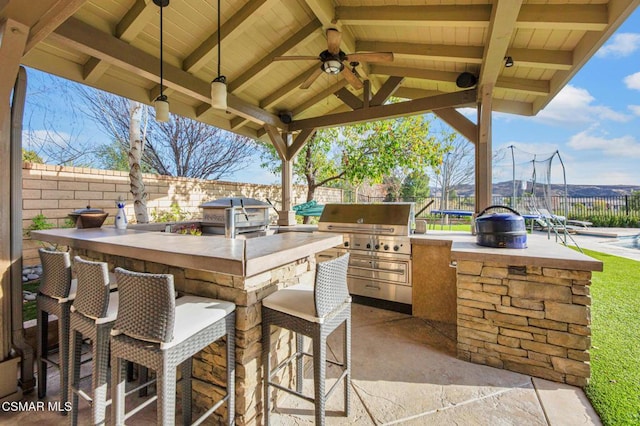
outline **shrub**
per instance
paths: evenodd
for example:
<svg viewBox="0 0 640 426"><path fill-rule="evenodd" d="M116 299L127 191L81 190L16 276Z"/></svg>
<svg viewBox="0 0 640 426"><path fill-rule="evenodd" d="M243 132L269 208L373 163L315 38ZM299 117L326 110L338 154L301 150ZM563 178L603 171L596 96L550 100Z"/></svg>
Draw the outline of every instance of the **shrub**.
<svg viewBox="0 0 640 426"><path fill-rule="evenodd" d="M172 203L169 210L160 211L155 208L151 213L153 223L154 222L176 222L183 221L187 219L191 216L188 212L180 208L177 203Z"/></svg>
<svg viewBox="0 0 640 426"><path fill-rule="evenodd" d="M43 214L39 214L32 218L32 223L25 231L25 235L30 238L31 234L31 231L38 230L42 230L51 229L55 227L55 225L47 220L47 218Z"/></svg>

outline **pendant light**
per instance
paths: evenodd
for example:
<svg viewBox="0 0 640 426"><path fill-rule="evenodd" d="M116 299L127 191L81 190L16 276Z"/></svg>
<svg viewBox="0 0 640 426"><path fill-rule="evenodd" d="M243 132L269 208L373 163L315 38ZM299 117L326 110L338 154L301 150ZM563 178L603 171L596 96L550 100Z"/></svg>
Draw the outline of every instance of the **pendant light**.
<svg viewBox="0 0 640 426"><path fill-rule="evenodd" d="M154 102L156 120L159 122L169 122L169 104L167 96L162 93L164 88L163 83L163 8L169 5L169 0L152 0L156 5L160 7L160 94Z"/></svg>
<svg viewBox="0 0 640 426"><path fill-rule="evenodd" d="M227 106L227 94L226 77L221 74L221 35L220 31L221 23L221 5L220 0L218 0L217 5L217 47L218 51L217 76L211 83L211 106L216 109L226 110Z"/></svg>

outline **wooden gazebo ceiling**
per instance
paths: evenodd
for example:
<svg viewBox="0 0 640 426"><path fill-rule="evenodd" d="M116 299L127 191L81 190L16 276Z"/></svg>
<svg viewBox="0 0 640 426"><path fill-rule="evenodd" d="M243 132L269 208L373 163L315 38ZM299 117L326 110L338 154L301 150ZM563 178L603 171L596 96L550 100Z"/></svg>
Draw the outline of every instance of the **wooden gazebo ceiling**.
<svg viewBox="0 0 640 426"><path fill-rule="evenodd" d="M173 0L164 11L164 77L172 112L253 137L262 137L270 127L294 131L361 120L475 104L476 90L457 88L455 80L462 71L478 76L478 87L494 84L493 110L522 115L534 115L545 106L639 4L638 0L223 0L221 9L222 73L227 76L229 93L227 113L209 108L209 83L217 74L217 0ZM31 28L23 61L25 65L149 104L159 93L159 8L150 0L0 0L0 21L8 17ZM359 75L371 83L356 91L341 75L321 74L308 89L299 89L300 84L320 65L315 61L273 61L274 57L295 55L316 56L328 46L325 32L329 27L341 31L341 50L346 53L379 51L395 53L393 62L363 63L356 68ZM416 101L396 105L394 111L379 106L390 94ZM293 122L285 125L277 114L284 111L292 112ZM513 58L514 67L504 67L506 55ZM364 94L370 86L370 97Z"/></svg>

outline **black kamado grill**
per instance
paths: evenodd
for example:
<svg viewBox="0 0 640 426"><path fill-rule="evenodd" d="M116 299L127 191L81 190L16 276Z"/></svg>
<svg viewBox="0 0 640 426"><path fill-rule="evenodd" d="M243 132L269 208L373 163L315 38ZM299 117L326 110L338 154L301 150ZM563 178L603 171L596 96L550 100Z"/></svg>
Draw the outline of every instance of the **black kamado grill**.
<svg viewBox="0 0 640 426"><path fill-rule="evenodd" d="M527 247L527 233L524 218L516 211L506 206L494 205L486 208L479 214L475 221L477 244L483 246L497 248L506 248L523 249ZM505 209L510 211L510 213L494 213L488 214L487 211L493 209Z"/></svg>

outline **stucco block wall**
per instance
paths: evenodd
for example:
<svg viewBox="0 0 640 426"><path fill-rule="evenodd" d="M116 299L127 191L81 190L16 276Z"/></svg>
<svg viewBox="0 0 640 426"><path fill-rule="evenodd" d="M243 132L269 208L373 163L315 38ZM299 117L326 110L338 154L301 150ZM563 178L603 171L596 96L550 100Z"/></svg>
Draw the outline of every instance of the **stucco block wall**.
<svg viewBox="0 0 640 426"><path fill-rule="evenodd" d="M130 191L128 172L27 163L23 163L22 177L23 205L23 229L27 229L32 223L32 219L40 213L57 227L64 227L69 212L88 206L103 209L110 214L105 224L112 224L117 211L115 203L119 196L128 201L126 209L129 220L133 222L135 218ZM207 201L225 197L243 196L264 200L268 198L279 209L281 205L281 185L267 185L185 178L144 174L143 177L148 195L147 205L150 219L153 211L166 211L174 204L178 204L182 210L190 213L194 218L201 216L199 205ZM343 202L342 189L320 188L316 192L316 200L321 203ZM23 259L25 266L39 263L37 252L38 244L27 239L24 240ZM306 186L296 185L294 189L293 204L306 202Z"/></svg>
<svg viewBox="0 0 640 426"><path fill-rule="evenodd" d="M589 350L591 342L590 295L591 272L531 266L508 266L489 262L459 261L457 267L457 308L458 358L577 386L585 386L590 376L590 357Z"/></svg>

